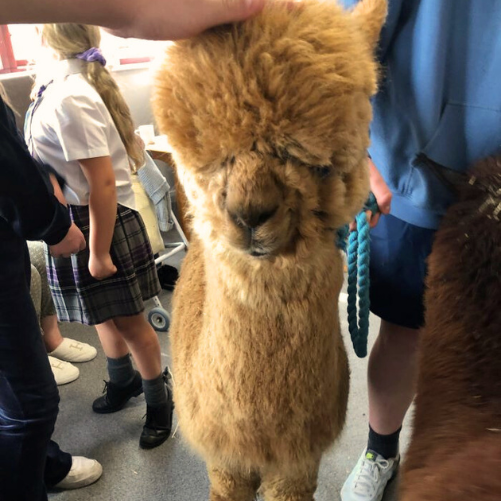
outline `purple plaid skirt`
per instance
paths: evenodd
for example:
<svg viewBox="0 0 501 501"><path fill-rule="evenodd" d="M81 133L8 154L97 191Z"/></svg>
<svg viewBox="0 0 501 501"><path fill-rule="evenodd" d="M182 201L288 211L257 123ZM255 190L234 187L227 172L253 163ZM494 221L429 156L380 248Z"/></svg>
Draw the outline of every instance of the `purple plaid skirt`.
<svg viewBox="0 0 501 501"><path fill-rule="evenodd" d="M115 275L101 281L94 279L88 270L89 254L88 248L69 258L53 258L46 249L47 274L50 288L56 308L59 320L65 322L77 322L87 325L96 325L116 317L136 315L144 311L144 301L157 295L161 291L153 255L144 224L139 213L129 208L118 205L117 217L110 252L112 260L118 271ZM89 206L69 206L72 219L83 233L88 245L89 239Z"/></svg>

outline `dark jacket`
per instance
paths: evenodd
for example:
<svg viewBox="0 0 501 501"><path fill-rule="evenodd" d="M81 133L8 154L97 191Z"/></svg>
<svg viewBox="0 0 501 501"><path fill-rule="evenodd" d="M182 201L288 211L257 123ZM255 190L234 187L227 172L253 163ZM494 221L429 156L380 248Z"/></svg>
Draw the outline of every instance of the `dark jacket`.
<svg viewBox="0 0 501 501"><path fill-rule="evenodd" d="M12 292L12 287L20 286L29 275L29 257L26 250L26 240L43 240L50 245L58 243L65 237L71 224L68 211L55 197L48 175L32 158L16 125L13 113L0 97L0 296Z"/></svg>

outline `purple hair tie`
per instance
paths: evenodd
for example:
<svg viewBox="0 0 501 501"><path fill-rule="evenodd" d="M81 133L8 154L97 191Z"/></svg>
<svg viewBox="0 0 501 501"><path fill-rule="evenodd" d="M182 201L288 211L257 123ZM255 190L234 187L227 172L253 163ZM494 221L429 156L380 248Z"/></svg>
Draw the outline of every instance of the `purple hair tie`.
<svg viewBox="0 0 501 501"><path fill-rule="evenodd" d="M103 55L100 48L92 47L86 51L78 54L76 54L76 58L89 62L99 62L103 67L106 66L106 60Z"/></svg>

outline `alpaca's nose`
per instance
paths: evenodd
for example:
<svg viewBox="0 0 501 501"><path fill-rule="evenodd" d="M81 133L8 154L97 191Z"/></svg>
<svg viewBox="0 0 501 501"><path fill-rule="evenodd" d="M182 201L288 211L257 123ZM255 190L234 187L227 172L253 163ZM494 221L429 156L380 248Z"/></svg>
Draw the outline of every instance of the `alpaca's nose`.
<svg viewBox="0 0 501 501"><path fill-rule="evenodd" d="M251 229L255 229L262 225L272 218L276 213L278 209L278 205L271 208L263 208L251 207L244 209L239 209L234 211L228 210L231 219L239 226Z"/></svg>

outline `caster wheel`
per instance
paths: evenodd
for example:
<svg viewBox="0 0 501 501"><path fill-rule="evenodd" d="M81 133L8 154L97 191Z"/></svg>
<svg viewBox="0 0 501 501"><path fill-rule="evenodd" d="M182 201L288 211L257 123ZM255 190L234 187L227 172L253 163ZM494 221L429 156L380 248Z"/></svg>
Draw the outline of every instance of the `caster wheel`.
<svg viewBox="0 0 501 501"><path fill-rule="evenodd" d="M170 319L168 314L166 310L160 307L156 307L149 311L148 316L148 321L153 328L157 331L162 332L168 332L170 325Z"/></svg>

